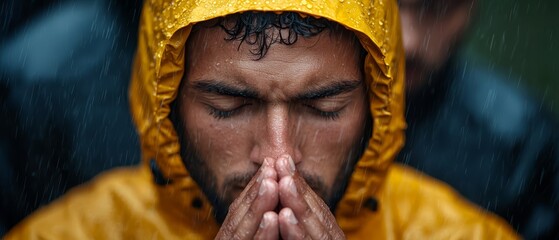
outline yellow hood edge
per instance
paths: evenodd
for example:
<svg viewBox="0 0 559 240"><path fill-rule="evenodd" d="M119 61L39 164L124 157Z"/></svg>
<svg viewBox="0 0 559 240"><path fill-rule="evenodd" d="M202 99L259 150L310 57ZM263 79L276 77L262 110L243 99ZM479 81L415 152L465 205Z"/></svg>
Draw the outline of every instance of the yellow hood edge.
<svg viewBox="0 0 559 240"><path fill-rule="evenodd" d="M138 47L133 68L129 94L132 115L140 137L142 150L142 163L147 166L153 159L162 173L170 182L165 191L169 198L178 208L190 206L186 199L194 192L200 195L200 190L189 175L180 157L180 147L177 134L169 117L170 105L176 97L184 71L185 61L185 44L193 24L203 21L235 13L249 11L270 11L277 12L292 11L329 19L338 23L355 32L368 54L365 61L366 80L370 88L369 97L371 114L373 118L373 133L367 148L355 167L346 192L336 209L336 215L348 220L339 223L349 229L359 226L359 213L366 199L374 197L384 180L389 166L403 145L405 124L404 113L404 53L401 40L398 7L395 0L352 1L348 0L331 0L327 1L315 0L254 0L250 1L238 0L225 1L221 0L178 1L146 0L144 4L140 25Z"/></svg>

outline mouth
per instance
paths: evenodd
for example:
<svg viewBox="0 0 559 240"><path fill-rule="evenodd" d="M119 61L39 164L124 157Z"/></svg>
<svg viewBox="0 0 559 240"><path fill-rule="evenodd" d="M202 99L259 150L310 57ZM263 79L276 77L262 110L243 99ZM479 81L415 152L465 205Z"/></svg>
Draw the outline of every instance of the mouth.
<svg viewBox="0 0 559 240"><path fill-rule="evenodd" d="M228 200L233 200L239 197L240 195L245 189L250 182L253 177L254 177L255 173L251 172L247 173L235 174L230 177L227 177L224 181L223 190L221 191L223 197ZM231 199L227 199L228 198L233 198Z"/></svg>

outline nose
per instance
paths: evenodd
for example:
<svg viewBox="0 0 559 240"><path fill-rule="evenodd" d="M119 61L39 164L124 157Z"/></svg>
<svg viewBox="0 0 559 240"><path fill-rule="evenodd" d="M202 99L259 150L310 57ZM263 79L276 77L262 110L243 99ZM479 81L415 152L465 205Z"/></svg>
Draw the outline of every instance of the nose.
<svg viewBox="0 0 559 240"><path fill-rule="evenodd" d="M269 107L266 111L265 117L261 119L254 135L255 136L253 148L251 154L251 160L260 166L264 159L268 157L275 159L279 158L282 154L287 154L291 156L296 164L301 163L302 156L299 145L297 143L295 129L289 115L289 106L277 104Z"/></svg>

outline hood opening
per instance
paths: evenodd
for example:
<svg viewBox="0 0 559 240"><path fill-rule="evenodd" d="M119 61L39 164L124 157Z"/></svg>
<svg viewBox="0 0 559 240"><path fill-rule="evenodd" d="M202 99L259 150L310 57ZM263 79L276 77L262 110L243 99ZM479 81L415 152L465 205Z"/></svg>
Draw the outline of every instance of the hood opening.
<svg viewBox="0 0 559 240"><path fill-rule="evenodd" d="M135 124L141 137L143 163L148 166L153 159L163 177L169 180L165 188L177 199L186 198L194 192L199 195L200 190L190 176L181 159L179 139L169 116L172 104L176 97L184 73L185 59L185 44L194 24L208 20L248 11L283 12L292 12L318 18L324 18L337 23L354 32L367 53L364 66L365 80L369 88L369 101L373 130L365 151L355 166L344 195L338 205L335 215L346 216L356 216L369 200L374 198L375 193L381 186L389 166L403 144L405 124L403 115L404 99L403 80L404 60L396 1L348 1L318 2L311 6L301 5L301 1L201 1L145 1L143 10L139 33L138 49L135 61L130 89L130 104Z"/></svg>

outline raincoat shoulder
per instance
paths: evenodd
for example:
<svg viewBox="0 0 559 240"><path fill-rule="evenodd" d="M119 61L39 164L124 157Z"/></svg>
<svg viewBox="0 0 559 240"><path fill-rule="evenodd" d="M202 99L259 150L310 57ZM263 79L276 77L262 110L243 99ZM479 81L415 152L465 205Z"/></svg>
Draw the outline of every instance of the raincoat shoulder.
<svg viewBox="0 0 559 240"><path fill-rule="evenodd" d="M97 178L91 183L78 188L53 204L41 210L11 231L6 239L140 239L149 236L156 239L212 239L219 227L215 224L205 224L201 216L191 215L192 219L198 221L186 221L175 215L171 215L159 206L155 187L151 184L153 180L150 172L137 168L114 170ZM449 187L414 170L400 165L394 165L388 172L385 184L377 193L378 201L377 211L365 210L355 219L347 219L341 216L336 216L348 239L518 239L513 230L501 219L474 206L464 200ZM353 227L346 224L357 219L361 221Z"/></svg>
<svg viewBox="0 0 559 240"><path fill-rule="evenodd" d="M193 25L203 21L247 11L297 12L306 17L320 17L334 21L354 32L367 53L363 67L373 127L370 140L362 156L356 163L345 192L334 213L339 225L349 239L458 239L463 238L486 239L515 239L507 225L491 214L481 212L438 182L398 166L391 168L392 162L404 143L404 53L402 45L397 4L396 0L334 0L328 1L302 0L227 0L193 0L189 1L147 0L144 4L139 32L138 44L129 91L131 112L139 135L142 149L142 165L134 169L114 171L77 190L38 213L16 228L11 236L78 239L83 238L119 239L123 238L190 239L212 239L219 227L212 216L211 205L185 167L181 158L178 136L170 119L171 105L177 96L185 65L185 45ZM157 176L150 170L157 169Z"/></svg>
<svg viewBox="0 0 559 240"><path fill-rule="evenodd" d="M135 167L112 170L97 177L91 182L78 187L53 203L41 209L15 227L4 238L8 240L15 239L143 239L212 239L217 231L217 225L209 225L202 221L197 221L195 214L192 219L178 218L167 211L162 211L156 188L153 184L152 173L144 168Z"/></svg>
<svg viewBox="0 0 559 240"><path fill-rule="evenodd" d="M393 221L396 228L386 232L402 232L398 239L515 239L519 238L513 229L501 218L467 201L450 187L443 183L406 166L398 164L394 164L389 171L385 186L380 192L379 198L383 209L384 222Z"/></svg>

